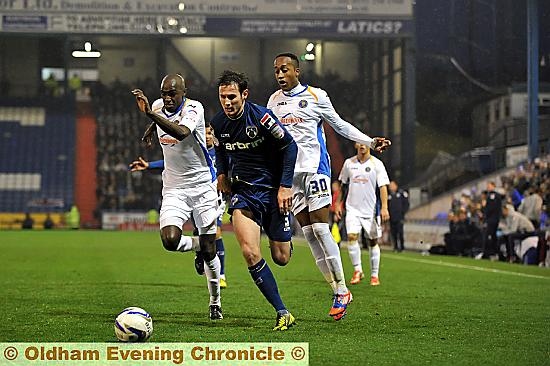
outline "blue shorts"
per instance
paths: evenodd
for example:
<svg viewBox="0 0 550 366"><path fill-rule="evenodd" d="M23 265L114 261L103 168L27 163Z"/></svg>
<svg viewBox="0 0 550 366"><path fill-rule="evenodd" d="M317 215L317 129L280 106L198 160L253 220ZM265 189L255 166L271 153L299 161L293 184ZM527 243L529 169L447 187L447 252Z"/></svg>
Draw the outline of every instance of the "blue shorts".
<svg viewBox="0 0 550 366"><path fill-rule="evenodd" d="M250 186L242 184L232 186L233 191L229 206L228 213L232 214L233 210L238 209L249 210L252 214L255 222L262 227L269 239L273 241L286 242L291 240L291 231L289 215L280 213L277 198L277 191L261 187Z"/></svg>

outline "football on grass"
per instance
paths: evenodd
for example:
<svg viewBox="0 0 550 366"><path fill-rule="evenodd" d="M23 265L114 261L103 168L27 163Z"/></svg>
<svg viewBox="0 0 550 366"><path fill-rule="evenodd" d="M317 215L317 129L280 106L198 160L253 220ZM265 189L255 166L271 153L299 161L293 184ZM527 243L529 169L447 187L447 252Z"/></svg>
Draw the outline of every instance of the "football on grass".
<svg viewBox="0 0 550 366"><path fill-rule="evenodd" d="M153 331L153 324L151 316L144 309L137 307L128 307L116 316L114 328L116 336L119 341L128 342L142 342L147 340L151 335Z"/></svg>

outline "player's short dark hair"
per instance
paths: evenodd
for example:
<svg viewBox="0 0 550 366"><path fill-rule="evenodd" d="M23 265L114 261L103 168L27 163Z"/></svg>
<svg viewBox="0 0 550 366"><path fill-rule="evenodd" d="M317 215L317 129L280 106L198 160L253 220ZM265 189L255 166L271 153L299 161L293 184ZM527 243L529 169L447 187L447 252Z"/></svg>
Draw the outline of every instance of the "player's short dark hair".
<svg viewBox="0 0 550 366"><path fill-rule="evenodd" d="M231 70L224 70L218 79L218 84L217 82L218 87L228 85L234 83L238 85L239 92L241 93L248 88L248 77L243 73L236 72Z"/></svg>
<svg viewBox="0 0 550 366"><path fill-rule="evenodd" d="M275 58L283 57L287 57L291 59L296 69L297 68L299 67L299 60L297 56L297 55L294 54L289 52L284 52L286 53L281 53L276 56Z"/></svg>

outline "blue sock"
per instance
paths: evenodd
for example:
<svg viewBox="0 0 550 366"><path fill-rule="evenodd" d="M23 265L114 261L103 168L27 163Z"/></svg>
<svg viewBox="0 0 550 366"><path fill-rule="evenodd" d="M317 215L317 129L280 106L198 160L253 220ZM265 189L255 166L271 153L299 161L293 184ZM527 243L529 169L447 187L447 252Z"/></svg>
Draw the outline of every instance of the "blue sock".
<svg viewBox="0 0 550 366"><path fill-rule="evenodd" d="M221 238L220 238L215 240L217 254L220 260L221 268L220 274L222 275L225 274L225 256L223 239Z"/></svg>
<svg viewBox="0 0 550 366"><path fill-rule="evenodd" d="M287 310L281 299L275 279L266 261L262 258L258 263L248 268L253 280L264 296L275 309L277 312Z"/></svg>

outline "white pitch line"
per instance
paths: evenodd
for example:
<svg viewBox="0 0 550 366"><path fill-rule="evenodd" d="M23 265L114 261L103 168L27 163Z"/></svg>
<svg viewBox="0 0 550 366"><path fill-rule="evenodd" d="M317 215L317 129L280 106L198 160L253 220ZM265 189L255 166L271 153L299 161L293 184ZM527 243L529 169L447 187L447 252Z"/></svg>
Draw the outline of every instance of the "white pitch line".
<svg viewBox="0 0 550 366"><path fill-rule="evenodd" d="M457 268L469 269L493 273L499 273L518 276L522 277L535 278L541 279L550 280L550 277L537 275L528 274L510 271L488 268L469 265L458 264L454 263L449 263L440 261L436 261L406 257L402 256L394 255L387 255L387 254L383 257L390 257L391 259L395 259L415 262L429 264L438 265Z"/></svg>

